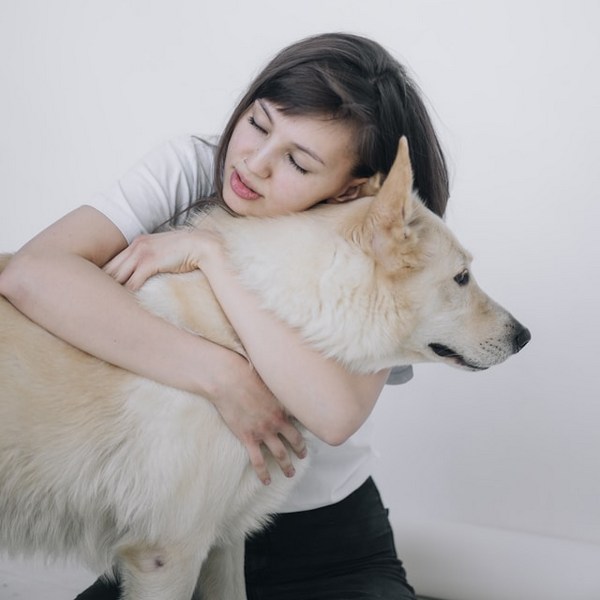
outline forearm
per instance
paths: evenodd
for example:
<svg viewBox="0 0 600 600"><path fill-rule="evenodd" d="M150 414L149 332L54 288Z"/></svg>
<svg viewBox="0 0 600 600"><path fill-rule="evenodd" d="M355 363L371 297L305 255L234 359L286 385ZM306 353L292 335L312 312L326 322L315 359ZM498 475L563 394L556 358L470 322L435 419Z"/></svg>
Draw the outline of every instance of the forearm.
<svg viewBox="0 0 600 600"><path fill-rule="evenodd" d="M293 415L318 437L331 444L340 444L359 428L369 415L387 378L387 371L371 375L355 375L348 372L336 361L327 359L304 343L298 333L280 321L270 313L260 308L258 297L243 287L231 271L224 256L219 253L203 269L217 298L243 343L255 367L268 387L286 408Z"/></svg>
<svg viewBox="0 0 600 600"><path fill-rule="evenodd" d="M233 357L231 352L177 328L142 308L131 294L95 265L82 257L60 252L43 256L37 253L24 252L22 256L17 256L4 274L0 289L16 307L34 321L74 346L120 367L164 384L209 396L214 395L216 370L200 368L206 364L224 364Z"/></svg>

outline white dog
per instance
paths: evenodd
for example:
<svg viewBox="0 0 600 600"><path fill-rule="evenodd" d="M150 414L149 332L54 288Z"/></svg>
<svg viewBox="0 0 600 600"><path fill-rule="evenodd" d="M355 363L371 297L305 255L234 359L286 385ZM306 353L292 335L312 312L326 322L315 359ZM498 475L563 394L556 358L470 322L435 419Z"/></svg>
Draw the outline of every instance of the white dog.
<svg viewBox="0 0 600 600"><path fill-rule="evenodd" d="M202 599L239 600L245 598L242 563L244 535L264 525L268 515L275 512L308 463L299 460L296 479L289 480L271 463L272 485L263 487L250 466L244 446L230 433L211 403L196 396L154 383L102 362L58 340L0 299L0 547L12 553L75 557L99 573L118 567L126 600L179 600ZM195 226L218 229L242 282L262 299L263 305L292 327L296 327L311 345L356 372L373 372L394 365L439 360L473 370L486 369L520 350L531 338L527 330L479 289L469 271L470 258L441 220L423 206L413 191L407 144L403 138L394 166L377 195L336 206L323 205L306 212L272 219L234 218L217 209ZM138 294L145 306L175 323L243 353L240 343L216 302L201 272L152 277Z"/></svg>

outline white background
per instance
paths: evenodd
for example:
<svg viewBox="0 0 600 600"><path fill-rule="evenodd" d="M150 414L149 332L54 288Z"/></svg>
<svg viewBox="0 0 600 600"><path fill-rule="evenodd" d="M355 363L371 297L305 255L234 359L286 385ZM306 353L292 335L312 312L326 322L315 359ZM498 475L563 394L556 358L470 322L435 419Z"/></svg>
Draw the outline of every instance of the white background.
<svg viewBox="0 0 600 600"><path fill-rule="evenodd" d="M377 477L397 528L397 544L419 591L453 600L564 599L600 599L600 399L598 346L600 297L598 253L600 105L600 3L592 0L482 2L475 0L446 1L324 0L231 2L120 0L0 0L0 250L14 250L38 231L109 184L156 144L181 133L218 133L249 81L276 51L299 38L322 31L344 30L374 37L409 67L428 99L451 166L452 195L447 221L476 258L474 269L481 285L532 330L533 340L523 353L491 371L474 375L437 365L418 366L411 384L386 390L376 410L381 456Z"/></svg>

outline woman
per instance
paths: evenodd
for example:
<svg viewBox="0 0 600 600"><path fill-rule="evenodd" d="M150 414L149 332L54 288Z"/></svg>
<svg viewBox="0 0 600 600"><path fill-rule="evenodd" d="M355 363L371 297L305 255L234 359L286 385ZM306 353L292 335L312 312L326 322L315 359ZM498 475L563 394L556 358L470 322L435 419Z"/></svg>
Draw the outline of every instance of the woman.
<svg viewBox="0 0 600 600"><path fill-rule="evenodd" d="M348 34L324 34L305 39L281 51L258 76L236 108L217 145L194 137L177 139L151 154L109 191L47 228L18 252L0 278L0 292L30 318L81 349L130 371L201 395L213 402L230 429L246 445L251 463L264 484L270 483L262 452L271 452L288 477L295 474L283 438L300 458L311 451L312 467L272 526L246 543L247 599L400 599L416 597L396 556L390 525L370 473L369 415L390 373L355 376L305 346L295 333L261 310L252 294L241 288L229 270L218 240L187 232L153 233L165 222L180 223L191 210L211 196L238 216L267 216L308 209L320 202L348 202L359 196L362 184L375 172L389 172L400 135L408 136L416 186L428 207L442 216L448 198L448 183L445 161L429 117L417 89L401 65L374 41ZM126 289L137 289L148 276L161 271L182 272L201 267L248 352L253 366L236 354L180 330L141 309ZM118 585L101 580L77 597L82 600L118 598ZM391 375L399 382L411 377L410 367L400 367ZM306 441L286 415L294 415L308 430Z"/></svg>

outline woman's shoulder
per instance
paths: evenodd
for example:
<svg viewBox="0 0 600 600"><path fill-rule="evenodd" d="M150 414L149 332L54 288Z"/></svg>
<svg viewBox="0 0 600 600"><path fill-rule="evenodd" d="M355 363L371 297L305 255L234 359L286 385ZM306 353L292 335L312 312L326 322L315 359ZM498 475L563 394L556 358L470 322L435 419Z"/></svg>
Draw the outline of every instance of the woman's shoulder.
<svg viewBox="0 0 600 600"><path fill-rule="evenodd" d="M111 186L93 197L89 203L114 222L130 243L137 235L154 231L163 224L171 221L176 215L181 214L200 198L209 196L213 193L214 179L214 164L218 137L190 135L174 136L156 146L149 152Z"/></svg>

